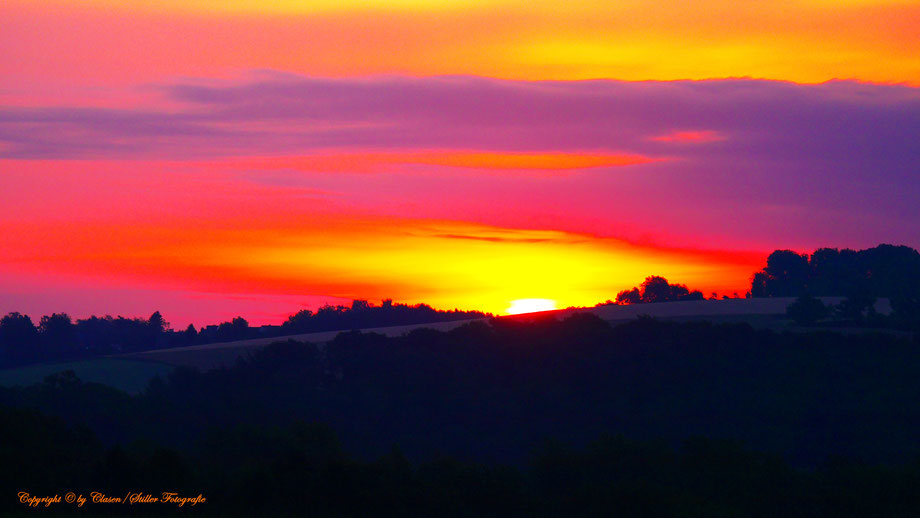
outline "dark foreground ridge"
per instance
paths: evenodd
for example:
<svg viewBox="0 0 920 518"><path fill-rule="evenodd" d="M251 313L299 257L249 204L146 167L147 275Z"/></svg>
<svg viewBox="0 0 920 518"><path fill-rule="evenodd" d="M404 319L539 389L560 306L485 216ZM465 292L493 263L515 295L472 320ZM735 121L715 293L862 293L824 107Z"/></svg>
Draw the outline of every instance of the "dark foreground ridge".
<svg viewBox="0 0 920 518"><path fill-rule="evenodd" d="M61 374L35 387L1 390L3 485L39 494L69 490L117 492L174 490L210 499L193 513L246 514L265 512L320 516L607 516L911 516L919 508L915 486L920 477L920 377L920 346L916 338L888 334L776 333L741 324L679 323L643 318L614 327L592 315L578 314L563 320L479 322L447 332L417 330L399 338L350 331L322 348L307 343L283 342L264 348L234 367L205 373L181 368L135 397ZM11 491L5 509L19 509Z"/></svg>

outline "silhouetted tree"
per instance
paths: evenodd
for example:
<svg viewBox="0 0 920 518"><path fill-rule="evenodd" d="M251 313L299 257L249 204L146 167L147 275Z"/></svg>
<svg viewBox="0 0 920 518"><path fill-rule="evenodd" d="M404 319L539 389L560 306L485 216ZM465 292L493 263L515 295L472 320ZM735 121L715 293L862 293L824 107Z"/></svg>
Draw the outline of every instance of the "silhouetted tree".
<svg viewBox="0 0 920 518"><path fill-rule="evenodd" d="M834 308L840 319L854 323L862 323L866 320L867 313L874 313L874 306L876 299L864 285L854 288L852 293Z"/></svg>
<svg viewBox="0 0 920 518"><path fill-rule="evenodd" d="M676 284L671 286L670 295L670 300L685 300L689 297L690 293L688 289L685 285ZM702 295L701 291L699 295Z"/></svg>
<svg viewBox="0 0 920 518"><path fill-rule="evenodd" d="M49 358L73 358L79 354L79 349L77 341L76 328L69 315L62 313L56 313L49 316L43 316L40 321L39 328L39 333L44 346L45 351Z"/></svg>
<svg viewBox="0 0 920 518"><path fill-rule="evenodd" d="M40 356L39 341L39 335L36 327L29 316L16 312L12 312L0 319L0 366L9 366L37 360Z"/></svg>
<svg viewBox="0 0 920 518"><path fill-rule="evenodd" d="M93 316L89 318L77 320L76 324L76 330L82 349L91 355L110 354L116 351L115 346L119 341L116 332L114 320L110 315L103 318Z"/></svg>
<svg viewBox="0 0 920 518"><path fill-rule="evenodd" d="M351 311L356 313L370 310L371 306L367 300L356 300L358 299L352 301Z"/></svg>
<svg viewBox="0 0 920 518"><path fill-rule="evenodd" d="M765 282L770 296L782 297L797 296L802 294L806 288L809 274L808 259L807 255L797 253L790 250L777 250L770 254L767 260L767 265L762 272L767 276Z"/></svg>
<svg viewBox="0 0 920 518"><path fill-rule="evenodd" d="M823 248L815 251L809 259L809 278L808 283L810 292L822 295L847 295L853 293L862 288L865 277L860 268L858 253L848 249L841 250L830 248Z"/></svg>
<svg viewBox="0 0 920 518"><path fill-rule="evenodd" d="M771 296L769 281L768 275L762 271L754 274L752 278L750 292L752 297L767 297Z"/></svg>
<svg viewBox="0 0 920 518"><path fill-rule="evenodd" d="M190 344L197 342L198 333L194 325L190 323L184 332L185 340Z"/></svg>
<svg viewBox="0 0 920 518"><path fill-rule="evenodd" d="M148 320L148 325L154 332L158 334L166 332L169 328L169 323L165 321L165 320L159 311L155 311Z"/></svg>
<svg viewBox="0 0 920 518"><path fill-rule="evenodd" d="M231 322L224 322L219 325L216 334L216 341L230 341L243 340L249 338L249 323L242 317L238 316L233 318Z"/></svg>
<svg viewBox="0 0 920 518"><path fill-rule="evenodd" d="M695 300L706 300L703 294L700 290L689 291L686 285L678 284L670 284L665 278L658 276L649 276L645 280L639 287L635 287L630 290L624 290L618 293L616 299L616 304L630 304L674 301Z"/></svg>
<svg viewBox="0 0 920 518"><path fill-rule="evenodd" d="M672 299L672 287L665 278L658 276L648 276L641 285L641 298L642 302L650 303L655 302L664 302Z"/></svg>
<svg viewBox="0 0 920 518"><path fill-rule="evenodd" d="M293 334L304 333L311 331L311 327L313 315L312 311L304 309L288 317L282 325L285 332Z"/></svg>
<svg viewBox="0 0 920 518"><path fill-rule="evenodd" d="M828 308L818 299L809 295L803 295L787 307L786 315L799 325L810 325L827 316L829 312Z"/></svg>
<svg viewBox="0 0 920 518"><path fill-rule="evenodd" d="M873 295L881 297L894 297L900 294L915 294L920 293L920 253L915 249L905 246L896 246L888 244L882 244L875 247L857 252L858 260L864 277L868 282L868 287Z"/></svg>
<svg viewBox="0 0 920 518"><path fill-rule="evenodd" d="M691 291L678 300L706 300L703 294L699 289Z"/></svg>
<svg viewBox="0 0 920 518"><path fill-rule="evenodd" d="M619 292L616 297L616 304L625 305L632 304L636 304L641 302L641 296L640 292L638 288L635 287L630 290L624 290Z"/></svg>
<svg viewBox="0 0 920 518"><path fill-rule="evenodd" d="M897 326L915 331L920 333L920 293L910 293L902 291L891 298L892 312L892 318Z"/></svg>

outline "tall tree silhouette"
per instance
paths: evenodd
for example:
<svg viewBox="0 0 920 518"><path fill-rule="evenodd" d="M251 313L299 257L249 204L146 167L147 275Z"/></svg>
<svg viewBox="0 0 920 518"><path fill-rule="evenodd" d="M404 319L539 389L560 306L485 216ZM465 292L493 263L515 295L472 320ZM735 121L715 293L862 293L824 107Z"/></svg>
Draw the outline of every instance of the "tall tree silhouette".
<svg viewBox="0 0 920 518"><path fill-rule="evenodd" d="M39 332L29 316L16 312L12 312L0 319L0 365L13 365L37 360L40 356L39 341Z"/></svg>
<svg viewBox="0 0 920 518"><path fill-rule="evenodd" d="M70 316L64 313L56 313L49 316L43 316L40 321L39 327L39 331L46 353L51 357L71 358L79 355L79 347L77 341L76 327L72 321Z"/></svg>
<svg viewBox="0 0 920 518"><path fill-rule="evenodd" d="M776 250L768 258L766 267L763 271L766 277L767 292L772 296L782 297L797 296L803 293L807 285L809 275L808 256L789 250Z"/></svg>

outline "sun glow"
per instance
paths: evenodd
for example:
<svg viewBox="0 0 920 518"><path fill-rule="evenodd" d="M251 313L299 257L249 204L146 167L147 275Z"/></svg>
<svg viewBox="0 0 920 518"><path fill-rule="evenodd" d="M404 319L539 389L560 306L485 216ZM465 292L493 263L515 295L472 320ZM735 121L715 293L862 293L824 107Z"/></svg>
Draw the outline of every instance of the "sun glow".
<svg viewBox="0 0 920 518"><path fill-rule="evenodd" d="M557 309L555 300L538 298L529 298L527 299L519 299L511 301L511 305L505 312L512 315L545 311L549 311Z"/></svg>

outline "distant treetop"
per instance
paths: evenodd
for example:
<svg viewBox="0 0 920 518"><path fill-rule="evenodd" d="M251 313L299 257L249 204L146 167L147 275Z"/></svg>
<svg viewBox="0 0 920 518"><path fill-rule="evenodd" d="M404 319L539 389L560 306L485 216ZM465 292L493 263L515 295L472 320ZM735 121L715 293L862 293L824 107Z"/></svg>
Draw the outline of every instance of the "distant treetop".
<svg viewBox="0 0 920 518"><path fill-rule="evenodd" d="M302 333L418 324L435 322L484 318L490 315L476 311L463 311L455 309L450 311L436 310L425 304L410 305L395 303L390 299L385 299L379 307L365 300L353 300L351 307L326 305L319 308L315 313L309 310L303 310L289 317L282 325L284 333Z"/></svg>
<svg viewBox="0 0 920 518"><path fill-rule="evenodd" d="M675 301L694 300L704 300L703 293L698 290L690 291L685 285L679 284L670 284L664 277L656 276L649 276L645 280L639 287L635 287L629 290L624 290L618 293L616 299L616 304L624 305L628 304Z"/></svg>
<svg viewBox="0 0 920 518"><path fill-rule="evenodd" d="M824 248L816 250L811 256L787 250L776 250L768 257L766 267L754 274L751 287L752 297L787 297L808 294L812 296L857 296L883 297L895 299L920 294L920 253L911 247L882 244L873 248L857 251L846 249Z"/></svg>

